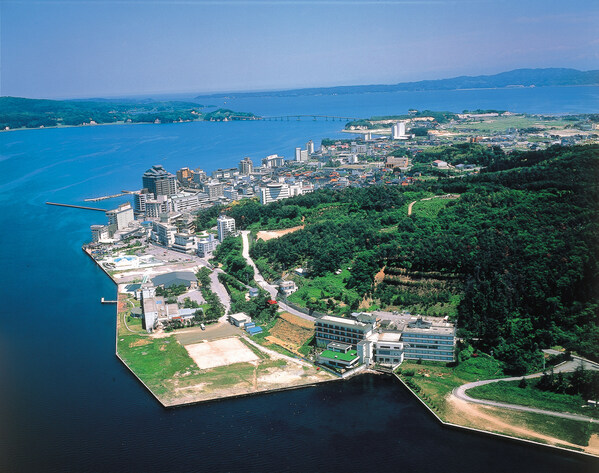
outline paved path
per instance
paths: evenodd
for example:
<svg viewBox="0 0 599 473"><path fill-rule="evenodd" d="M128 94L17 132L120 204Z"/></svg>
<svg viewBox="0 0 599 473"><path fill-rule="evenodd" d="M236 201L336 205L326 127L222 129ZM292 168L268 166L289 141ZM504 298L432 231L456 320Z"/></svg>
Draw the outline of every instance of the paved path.
<svg viewBox="0 0 599 473"><path fill-rule="evenodd" d="M224 286L218 279L218 273L225 273L221 269L217 268L210 273L211 285L211 290L216 293L225 308L225 315L229 313L230 307L230 297Z"/></svg>
<svg viewBox="0 0 599 473"><path fill-rule="evenodd" d="M278 290L264 279L249 254L249 242L248 237L249 231L241 231L243 244L242 254L246 261L254 270L254 279L259 286L270 294L273 299L277 299ZM285 311L297 316L305 320L314 321L316 317L313 317L297 310L278 300L279 307Z"/></svg>
<svg viewBox="0 0 599 473"><path fill-rule="evenodd" d="M592 418L587 416L562 412L551 411L524 406L472 398L465 392L475 387L502 381L519 381L522 377L513 377L509 378L503 378L479 381L465 384L454 389L452 394L462 400L478 404L487 405L495 407L535 413L574 420L590 422L599 424L599 419ZM586 370L599 370L599 364L577 357L573 357L573 360L560 364L554 368L554 372L572 372L582 364ZM537 378L541 377L544 373L538 373L526 376L523 376L527 379Z"/></svg>

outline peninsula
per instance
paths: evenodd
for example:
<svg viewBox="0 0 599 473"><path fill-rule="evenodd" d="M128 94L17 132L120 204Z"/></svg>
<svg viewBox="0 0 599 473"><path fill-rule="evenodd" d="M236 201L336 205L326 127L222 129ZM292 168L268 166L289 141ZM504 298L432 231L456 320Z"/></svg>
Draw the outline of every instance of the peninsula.
<svg viewBox="0 0 599 473"><path fill-rule="evenodd" d="M590 204L597 190L598 148L595 116L543 117L481 110L461 113L419 112L347 123L346 129L359 135L353 140L323 140L318 150L311 140L290 159L270 154L257 167L250 158L241 159L237 168L217 169L210 174L200 169L180 168L174 175L157 164L141 175L142 189L133 193L133 201L106 212L108 224L92 225L92 242L83 248L118 285L117 355L165 407L297 387L346 378L368 370L397 376L442 421L594 454L598 454L597 402L597 324L592 315L598 262L582 256L596 253L598 210ZM388 130L376 138L371 130Z"/></svg>

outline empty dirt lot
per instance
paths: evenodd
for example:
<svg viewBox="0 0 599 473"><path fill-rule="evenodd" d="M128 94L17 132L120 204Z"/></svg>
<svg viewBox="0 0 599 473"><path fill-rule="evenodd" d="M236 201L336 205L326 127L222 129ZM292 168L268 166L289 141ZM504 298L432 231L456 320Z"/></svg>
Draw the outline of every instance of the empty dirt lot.
<svg viewBox="0 0 599 473"><path fill-rule="evenodd" d="M259 357L236 337L233 337L209 342L208 341L184 346L191 357L200 369L206 369L238 363L255 361L259 361Z"/></svg>

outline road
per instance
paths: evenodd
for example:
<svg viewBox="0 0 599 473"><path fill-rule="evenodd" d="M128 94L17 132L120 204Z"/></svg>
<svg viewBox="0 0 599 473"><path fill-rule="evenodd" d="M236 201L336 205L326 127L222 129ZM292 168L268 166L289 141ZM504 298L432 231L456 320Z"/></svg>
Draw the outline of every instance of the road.
<svg viewBox="0 0 599 473"><path fill-rule="evenodd" d="M248 237L249 231L241 231L243 244L242 254L246 261L254 270L254 279L259 286L270 294L273 299L276 299L278 294L278 289L267 282L260 273L249 254L249 242ZM281 309L305 320L314 321L316 317L313 317L297 310L278 300L277 299L278 304Z"/></svg>
<svg viewBox="0 0 599 473"><path fill-rule="evenodd" d="M512 404L472 398L465 392L475 387L502 381L519 381L522 377L512 377L510 378L503 378L479 381L465 384L454 389L452 393L455 397L468 402L502 408L521 411L547 415L574 420L595 423L599 423L599 419L597 419L586 416L561 412L551 411ZM577 357L573 357L573 360L564 363L554 368L554 372L572 372L582 364L586 370L599 370L599 364ZM526 379L540 378L544 373L537 373L523 377Z"/></svg>
<svg viewBox="0 0 599 473"><path fill-rule="evenodd" d="M221 269L217 268L210 273L211 285L211 289L219 298L225 308L225 315L229 314L230 306L230 297L224 286L218 279L218 273L225 273Z"/></svg>

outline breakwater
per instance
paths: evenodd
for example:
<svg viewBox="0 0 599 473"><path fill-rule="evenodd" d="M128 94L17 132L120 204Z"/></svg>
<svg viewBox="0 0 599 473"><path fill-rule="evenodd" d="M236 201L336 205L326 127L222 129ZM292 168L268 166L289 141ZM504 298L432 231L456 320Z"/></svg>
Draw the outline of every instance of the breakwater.
<svg viewBox="0 0 599 473"><path fill-rule="evenodd" d="M47 205L57 206L64 207L81 209L88 210L104 212L108 211L105 209L96 208L92 207L84 206L69 204L50 202L46 202Z"/></svg>

